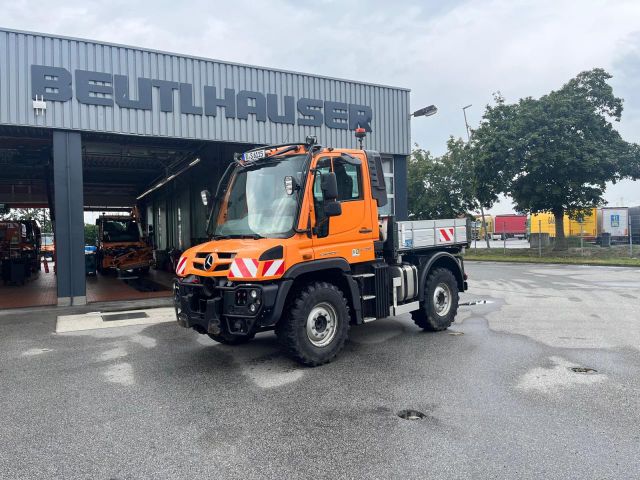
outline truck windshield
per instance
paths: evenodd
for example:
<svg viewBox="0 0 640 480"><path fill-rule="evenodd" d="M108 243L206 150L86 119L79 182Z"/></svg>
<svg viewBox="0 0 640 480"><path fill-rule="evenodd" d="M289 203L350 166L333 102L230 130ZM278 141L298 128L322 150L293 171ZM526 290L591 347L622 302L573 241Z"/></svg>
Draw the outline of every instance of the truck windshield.
<svg viewBox="0 0 640 480"><path fill-rule="evenodd" d="M306 155L291 155L291 156L262 160L258 164L247 167L240 167L236 170L229 187L223 198L213 235L217 237L252 237L285 238L291 235L298 210L298 192L288 195L285 186L285 177L292 176L299 186L302 182L303 171Z"/></svg>
<svg viewBox="0 0 640 480"><path fill-rule="evenodd" d="M119 220L111 219L103 221L103 241L108 242L138 242L140 238L138 227L136 222L127 219Z"/></svg>

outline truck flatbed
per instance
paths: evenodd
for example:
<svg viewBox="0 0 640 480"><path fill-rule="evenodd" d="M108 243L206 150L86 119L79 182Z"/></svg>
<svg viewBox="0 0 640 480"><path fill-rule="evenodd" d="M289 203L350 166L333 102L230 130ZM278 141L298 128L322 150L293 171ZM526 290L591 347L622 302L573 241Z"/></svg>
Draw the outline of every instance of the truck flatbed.
<svg viewBox="0 0 640 480"><path fill-rule="evenodd" d="M461 219L422 220L412 221L395 221L395 229L396 249L399 253L431 248L444 247L459 247L468 246L470 241L470 223L468 218Z"/></svg>

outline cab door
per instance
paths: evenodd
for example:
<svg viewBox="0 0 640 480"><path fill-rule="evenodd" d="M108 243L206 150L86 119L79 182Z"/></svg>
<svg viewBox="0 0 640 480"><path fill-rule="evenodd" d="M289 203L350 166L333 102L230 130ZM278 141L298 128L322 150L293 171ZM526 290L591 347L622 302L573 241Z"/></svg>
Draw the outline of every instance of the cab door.
<svg viewBox="0 0 640 480"><path fill-rule="evenodd" d="M377 226L374 230L372 218L370 214L371 202L371 196L363 177L363 168L360 158L346 156L324 156L317 160L313 186L313 207L316 227L313 234L314 259L334 258L343 257L350 263L357 263L374 259L373 239L377 237ZM320 187L321 175L333 172L336 176L338 188L338 196L337 201L341 204L342 214L328 218L324 216L322 191Z"/></svg>

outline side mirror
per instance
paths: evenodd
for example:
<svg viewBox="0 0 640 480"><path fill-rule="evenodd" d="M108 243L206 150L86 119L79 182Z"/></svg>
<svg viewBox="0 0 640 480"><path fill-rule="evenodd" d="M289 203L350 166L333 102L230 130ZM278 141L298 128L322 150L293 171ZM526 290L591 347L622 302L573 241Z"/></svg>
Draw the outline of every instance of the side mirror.
<svg viewBox="0 0 640 480"><path fill-rule="evenodd" d="M325 202L324 209L324 213L326 217L330 217L337 216L341 215L342 213L341 203L338 202L334 200L326 203Z"/></svg>
<svg viewBox="0 0 640 480"><path fill-rule="evenodd" d="M338 198L338 194L337 181L336 176L334 172L329 172L321 176L321 188L323 195L323 199L326 201L334 201Z"/></svg>
<svg viewBox="0 0 640 480"><path fill-rule="evenodd" d="M208 206L211 202L211 195L209 191L207 190L202 190L201 192L201 196L202 202L204 206Z"/></svg>

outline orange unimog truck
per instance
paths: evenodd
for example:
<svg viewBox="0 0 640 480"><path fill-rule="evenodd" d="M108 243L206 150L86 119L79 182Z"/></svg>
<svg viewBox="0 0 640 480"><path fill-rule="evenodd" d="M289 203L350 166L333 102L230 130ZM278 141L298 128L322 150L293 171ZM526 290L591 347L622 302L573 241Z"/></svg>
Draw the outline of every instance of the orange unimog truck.
<svg viewBox="0 0 640 480"><path fill-rule="evenodd" d="M445 330L454 320L458 307L458 293L468 288L461 253L469 245L470 224L467 219L403 221L379 217L377 210L388 202L380 154L374 151L321 147L309 136L306 143L269 146L248 151L236 157L221 179L214 197L203 190L203 203L211 207L208 225L209 241L185 251L177 264L174 299L178 324L226 344L237 344L250 340L258 332L274 330L282 346L302 364L314 366L329 362L343 348L350 326L410 312L417 326L430 331Z"/></svg>
<svg viewBox="0 0 640 480"><path fill-rule="evenodd" d="M97 237L97 269L100 273L104 273L110 269L114 269L119 273L134 271L147 273L153 260L153 252L142 230L135 208L131 215L111 215L103 214L95 221L98 228Z"/></svg>

